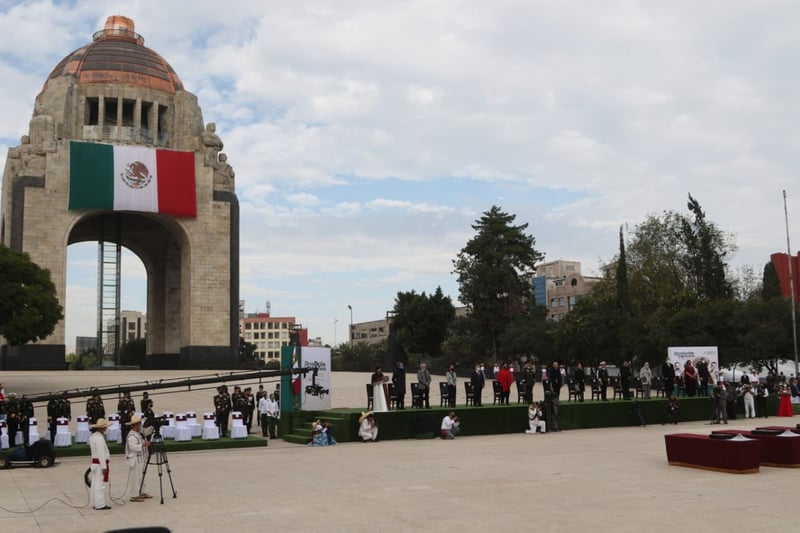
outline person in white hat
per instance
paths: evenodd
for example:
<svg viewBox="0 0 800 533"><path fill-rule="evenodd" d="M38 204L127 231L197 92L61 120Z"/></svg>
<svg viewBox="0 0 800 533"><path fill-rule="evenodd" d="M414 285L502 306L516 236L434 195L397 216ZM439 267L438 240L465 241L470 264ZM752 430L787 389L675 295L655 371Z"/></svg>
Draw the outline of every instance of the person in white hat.
<svg viewBox="0 0 800 533"><path fill-rule="evenodd" d="M129 469L127 492L131 502L140 502L152 497L144 491L143 480L143 473L146 460L146 452L150 443L143 437L140 431L143 419L137 415L133 415L130 421L125 424L131 428L127 435L125 449L125 455L126 463Z"/></svg>
<svg viewBox="0 0 800 533"><path fill-rule="evenodd" d="M109 478L109 472L110 454L106 443L105 434L110 424L105 418L100 418L90 427L93 431L88 441L91 453L91 489L90 500L95 510L108 510L112 508L107 505L106 494Z"/></svg>

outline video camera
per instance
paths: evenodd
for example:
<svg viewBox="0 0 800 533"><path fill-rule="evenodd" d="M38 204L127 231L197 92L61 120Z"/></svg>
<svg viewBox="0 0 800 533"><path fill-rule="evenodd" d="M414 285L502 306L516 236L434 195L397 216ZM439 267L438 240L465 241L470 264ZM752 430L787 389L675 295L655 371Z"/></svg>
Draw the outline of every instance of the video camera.
<svg viewBox="0 0 800 533"><path fill-rule="evenodd" d="M311 368L312 372L312 383L304 388L307 395L316 396L323 396L330 393L329 389L326 389L316 383L316 378L318 374L319 368L319 363L315 363L313 367Z"/></svg>

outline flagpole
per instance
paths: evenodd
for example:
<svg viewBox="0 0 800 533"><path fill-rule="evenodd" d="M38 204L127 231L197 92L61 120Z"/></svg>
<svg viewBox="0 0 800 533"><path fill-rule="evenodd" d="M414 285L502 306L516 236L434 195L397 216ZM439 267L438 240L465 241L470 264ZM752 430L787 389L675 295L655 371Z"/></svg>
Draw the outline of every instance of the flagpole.
<svg viewBox="0 0 800 533"><path fill-rule="evenodd" d="M792 259L789 235L788 213L785 189L783 191L784 206L786 227L787 249L788 267L792 317L794 355L795 367L795 377L800 377L798 358L797 329L796 318L794 284L792 266Z"/></svg>

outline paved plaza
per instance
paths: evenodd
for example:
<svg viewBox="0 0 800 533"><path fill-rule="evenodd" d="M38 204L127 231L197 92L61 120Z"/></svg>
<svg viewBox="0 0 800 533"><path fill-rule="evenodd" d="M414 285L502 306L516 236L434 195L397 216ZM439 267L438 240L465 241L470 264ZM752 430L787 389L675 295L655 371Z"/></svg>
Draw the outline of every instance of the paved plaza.
<svg viewBox="0 0 800 533"><path fill-rule="evenodd" d="M83 480L88 458L62 458L50 469L17 468L0 472L0 530L18 532L96 532L119 528L162 525L176 532L263 531L327 531L331 532L392 531L564 531L718 531L722 526L758 532L793 524L797 470L762 467L759 474L739 475L668 466L666 459L663 434L677 432L707 433L711 427L698 421L678 425L579 430L543 435L518 434L459 438L453 441L413 440L342 444L325 448L309 448L273 440L267 448L175 453L168 457L177 496L174 500L164 473L165 505L158 504L158 479L152 466L147 478L148 490L157 498L140 504L122 502L127 470L121 457L111 459L111 494L117 501L111 511L95 511L87 506L88 496ZM56 373L6 372L0 375L7 392L30 393L209 373L193 372L71 372ZM362 406L368 374L334 373L332 406ZM156 410L204 410L210 406L213 388L155 396ZM766 424L795 425L798 418L772 418L753 421L735 420L726 427L747 429ZM107 410L113 401L105 397Z"/></svg>

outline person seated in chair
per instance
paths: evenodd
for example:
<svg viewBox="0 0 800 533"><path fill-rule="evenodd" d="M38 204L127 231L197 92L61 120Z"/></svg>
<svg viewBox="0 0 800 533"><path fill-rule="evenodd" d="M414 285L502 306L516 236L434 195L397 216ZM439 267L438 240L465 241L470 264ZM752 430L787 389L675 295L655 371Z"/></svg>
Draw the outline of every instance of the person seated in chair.
<svg viewBox="0 0 800 533"><path fill-rule="evenodd" d="M526 430L525 434L534 434L540 431L542 433L546 433L546 422L542 419L543 415L538 402L534 402L529 408L528 412L529 424L529 430Z"/></svg>

